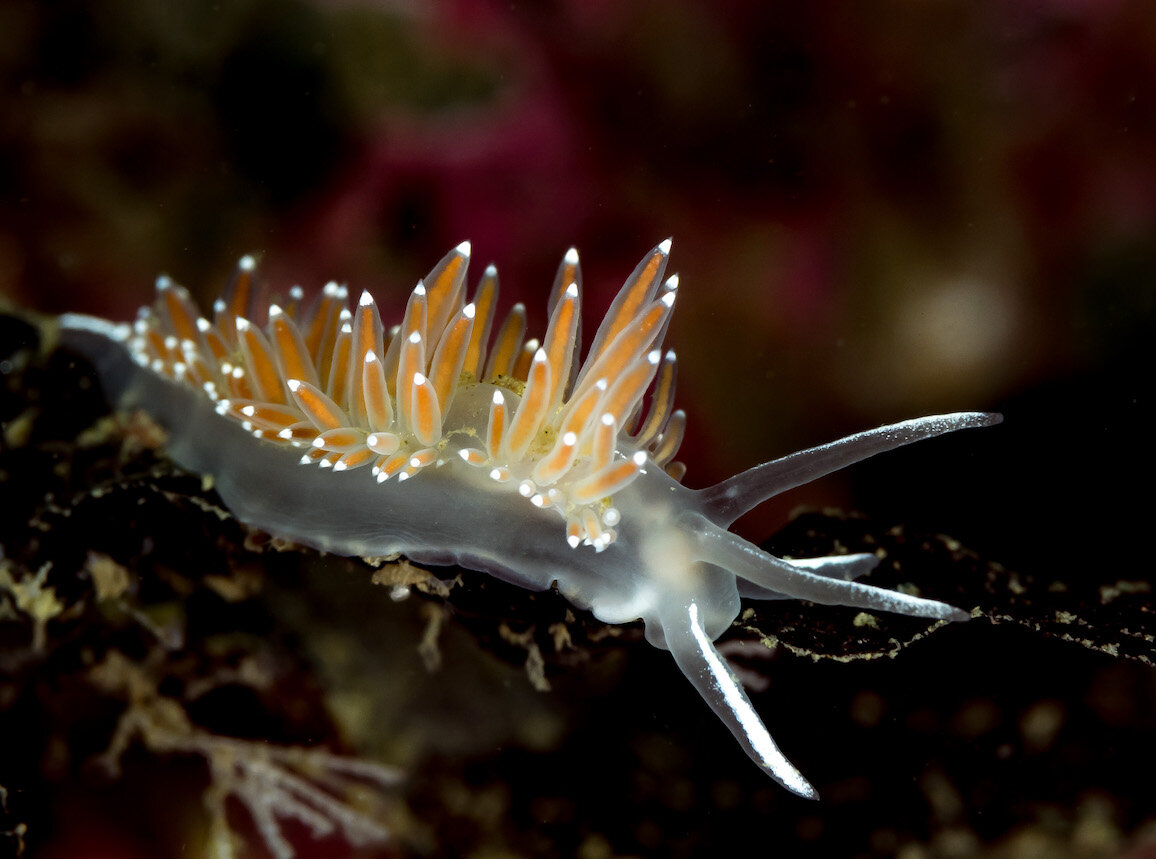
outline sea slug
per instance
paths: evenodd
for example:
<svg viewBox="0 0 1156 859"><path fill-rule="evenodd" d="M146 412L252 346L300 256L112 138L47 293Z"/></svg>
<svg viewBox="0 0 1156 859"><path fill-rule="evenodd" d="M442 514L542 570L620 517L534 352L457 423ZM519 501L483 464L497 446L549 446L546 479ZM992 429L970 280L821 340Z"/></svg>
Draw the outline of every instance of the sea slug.
<svg viewBox="0 0 1156 859"><path fill-rule="evenodd" d="M779 751L732 671L712 643L736 618L741 600L787 597L944 620L965 620L970 615L950 605L856 582L879 560L872 553L788 561L772 555L727 530L740 515L779 493L878 453L947 432L999 423L1000 415L970 412L924 417L874 429L754 467L716 485L694 491L680 483L684 467L674 459L686 424L683 412L673 409L676 356L661 349L678 290L677 275L664 279L670 240L649 253L626 280L580 360L581 278L576 250L565 253L549 299L549 321L543 340L527 339L524 307L515 305L494 332L499 279L491 265L466 302L467 242L452 250L412 292L400 325L386 329L368 292L350 310L346 288L330 283L308 308L299 288L254 316L252 258L243 259L228 293L203 317L182 287L161 276L155 302L128 325L70 313L61 318L62 341L93 361L107 396L120 409L142 408L169 430L168 452L178 464L212 476L219 495L239 520L275 535L328 552L368 558L399 553L428 565L459 564L534 590L557 587L565 597L609 624L643 619L648 641L671 652L680 668L754 761L787 789L813 799L816 791Z"/></svg>

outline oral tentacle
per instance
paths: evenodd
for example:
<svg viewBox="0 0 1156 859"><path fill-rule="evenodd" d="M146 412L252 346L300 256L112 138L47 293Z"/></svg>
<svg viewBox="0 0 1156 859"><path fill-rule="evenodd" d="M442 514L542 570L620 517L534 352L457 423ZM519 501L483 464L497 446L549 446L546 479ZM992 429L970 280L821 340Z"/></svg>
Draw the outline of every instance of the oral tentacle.
<svg viewBox="0 0 1156 859"><path fill-rule="evenodd" d="M742 515L774 496L880 453L943 434L965 429L995 425L1002 421L1002 415L982 412L960 412L913 419L862 432L755 466L735 476L700 491L700 509L716 524L727 528Z"/></svg>
<svg viewBox="0 0 1156 859"><path fill-rule="evenodd" d="M732 572L740 578L768 591L825 605L840 605L928 618L958 621L969 619L970 614L945 603L816 573L794 562L782 559L768 553L738 536L720 528L705 528L698 535L698 546L702 560Z"/></svg>
<svg viewBox="0 0 1156 859"><path fill-rule="evenodd" d="M820 576L847 581L856 580L871 571L879 563L880 557L869 553L797 559L782 559L795 566ZM785 599L791 596L776 590L771 590L741 578L737 582L740 595L745 598L758 599Z"/></svg>
<svg viewBox="0 0 1156 859"><path fill-rule="evenodd" d="M818 799L818 793L780 750L755 710L737 678L714 646L700 622L699 607L692 601L678 615L665 618L663 624L667 644L679 668L737 740L748 756L782 786L803 798Z"/></svg>

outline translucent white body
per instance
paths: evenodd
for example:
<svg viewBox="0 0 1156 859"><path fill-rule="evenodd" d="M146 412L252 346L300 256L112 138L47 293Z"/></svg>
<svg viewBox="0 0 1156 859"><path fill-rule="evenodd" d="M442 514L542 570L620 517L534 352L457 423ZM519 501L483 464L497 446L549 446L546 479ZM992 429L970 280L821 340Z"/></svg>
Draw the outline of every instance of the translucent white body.
<svg viewBox="0 0 1156 859"><path fill-rule="evenodd" d="M998 423L998 414L962 413L922 418L870 431L758 466L702 491L687 488L656 467L646 468L612 499L621 517L614 542L600 551L591 545L570 546L557 513L536 507L518 492L517 481L497 482L455 454L477 443L495 386L480 382L461 388L445 421L439 463L404 481L378 482L368 469L340 471L300 465L298 451L252 437L237 422L218 415L211 400L136 363L125 346L126 328L87 316L62 317L62 341L93 360L109 399L120 409L141 408L169 430L168 452L181 466L210 475L224 502L242 522L322 551L373 558L398 553L430 566L458 564L537 591L556 584L565 597L609 624L643 619L649 642L670 650L683 672L732 732L749 756L782 785L803 796L814 797L816 792L778 750L735 677L712 643L738 616L740 596L757 599L789 597L945 620L965 620L969 614L948 605L854 582L878 562L872 554L789 561L772 556L727 530L734 520L769 497L874 454L949 431Z"/></svg>

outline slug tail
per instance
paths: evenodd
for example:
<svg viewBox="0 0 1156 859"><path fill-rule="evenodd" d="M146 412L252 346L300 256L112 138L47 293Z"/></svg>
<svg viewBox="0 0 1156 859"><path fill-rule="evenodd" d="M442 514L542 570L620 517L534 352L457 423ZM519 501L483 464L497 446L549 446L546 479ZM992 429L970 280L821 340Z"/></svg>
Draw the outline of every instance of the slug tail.
<svg viewBox="0 0 1156 859"><path fill-rule="evenodd" d="M965 429L995 425L1002 421L1002 415L994 413L961 412L913 419L863 432L761 464L701 491L701 508L706 516L720 526L728 527L739 517L774 496L880 453L943 434Z"/></svg>
<svg viewBox="0 0 1156 859"><path fill-rule="evenodd" d="M79 341L94 337L115 342L123 342L129 337L130 327L123 323L115 323L98 317L76 313L64 313L57 319L62 333L62 338L71 345L74 338Z"/></svg>
<svg viewBox="0 0 1156 859"><path fill-rule="evenodd" d="M663 627L667 643L680 669L733 734L749 757L783 787L804 798L818 799L817 791L788 760L775 743L734 674L712 643L700 620L698 604L692 602L675 617L666 618Z"/></svg>
<svg viewBox="0 0 1156 859"><path fill-rule="evenodd" d="M67 313L58 317L60 344L81 354L94 365L106 396L115 402L129 384L136 368L126 345L132 327L83 314Z"/></svg>

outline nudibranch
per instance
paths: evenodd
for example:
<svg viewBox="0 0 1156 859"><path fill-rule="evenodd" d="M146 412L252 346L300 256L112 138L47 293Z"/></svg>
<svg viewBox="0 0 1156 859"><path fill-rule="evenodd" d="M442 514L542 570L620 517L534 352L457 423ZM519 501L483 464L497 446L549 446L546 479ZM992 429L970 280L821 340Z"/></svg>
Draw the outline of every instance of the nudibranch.
<svg viewBox="0 0 1156 859"><path fill-rule="evenodd" d="M119 409L141 408L169 430L167 451L179 465L206 474L237 519L266 532L327 552L368 558L400 554L426 565L458 564L537 591L556 585L563 596L607 623L643 620L648 641L665 649L757 765L788 789L807 798L817 793L779 750L714 642L736 619L741 599L793 598L943 620L966 620L969 614L946 604L857 582L879 560L870 553L789 561L772 555L728 530L736 518L774 495L878 453L955 430L996 424L1000 415L970 412L924 417L874 429L762 464L703 490L682 485L683 468L675 459L685 426L684 412L673 409L676 355L661 348L678 292L678 276L664 277L671 244L667 239L643 259L621 288L581 359L581 280L577 251L566 252L553 285L543 339L527 339L525 307L516 304L495 329L499 277L490 265L466 302L467 242L450 251L411 293L400 324L386 329L373 298L365 291L351 310L346 287L330 283L308 307L299 288L254 316L254 261L247 257L210 316L202 316L186 291L165 276L157 280L156 300L127 325L72 313L61 318L62 341L92 360L109 400Z"/></svg>

